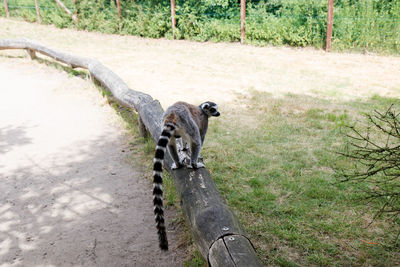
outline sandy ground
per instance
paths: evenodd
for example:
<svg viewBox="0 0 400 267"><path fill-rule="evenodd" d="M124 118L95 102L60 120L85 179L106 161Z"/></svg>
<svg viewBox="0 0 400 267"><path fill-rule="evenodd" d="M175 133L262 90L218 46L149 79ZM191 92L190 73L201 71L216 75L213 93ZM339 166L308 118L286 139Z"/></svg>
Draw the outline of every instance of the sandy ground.
<svg viewBox="0 0 400 267"><path fill-rule="evenodd" d="M175 229L173 224L169 226L170 251L166 253L160 252L153 220L151 186L135 160L128 161L129 139L119 118L90 83L39 63L25 59L0 57L1 104L0 111L0 266L182 266L186 248L177 248L182 229ZM171 223L176 215L169 211L167 221Z"/></svg>

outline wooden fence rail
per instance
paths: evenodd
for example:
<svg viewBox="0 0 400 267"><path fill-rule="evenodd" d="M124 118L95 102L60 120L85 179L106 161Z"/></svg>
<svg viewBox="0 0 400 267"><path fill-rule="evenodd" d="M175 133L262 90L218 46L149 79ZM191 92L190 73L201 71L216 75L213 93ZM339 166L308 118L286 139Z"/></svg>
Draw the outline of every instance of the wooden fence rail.
<svg viewBox="0 0 400 267"><path fill-rule="evenodd" d="M236 216L228 206L216 187L209 172L204 168L195 170L184 168L172 171L168 168L173 160L167 155L165 159L165 165L171 173L181 201L182 208L196 243L201 254L208 262L210 266L235 266L239 267L262 266L261 262L258 258L251 243L245 234ZM138 112L139 116L139 126L143 135L147 131L156 143L161 131L163 110L159 102L147 94L130 89L116 74L96 60L91 58L76 56L51 49L27 39L0 40L0 50L7 49L26 49L30 57L34 58L36 52L46 55L73 68L82 68L88 70L93 80L97 80L103 87L111 92L113 96L120 104Z"/></svg>

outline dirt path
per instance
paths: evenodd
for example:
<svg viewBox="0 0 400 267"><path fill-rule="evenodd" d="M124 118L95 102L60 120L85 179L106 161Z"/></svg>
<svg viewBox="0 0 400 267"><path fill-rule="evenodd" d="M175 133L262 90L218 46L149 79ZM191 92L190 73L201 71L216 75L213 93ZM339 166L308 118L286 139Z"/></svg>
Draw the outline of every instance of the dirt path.
<svg viewBox="0 0 400 267"><path fill-rule="evenodd" d="M187 101L194 104L209 100L219 103L222 112L229 111L232 100L236 98L238 93L246 94L249 89L268 92L278 96L286 93L327 98L342 101L354 100L354 98L367 98L376 94L386 97L400 97L400 57L339 53L326 53L320 50L277 47L256 47L225 43L200 43L196 42L148 39L131 36L112 35L66 29L60 29L50 26L0 18L0 38L9 38L24 37L31 38L56 49L78 55L95 58L111 69L133 89L147 93L160 101L164 108L179 100Z"/></svg>
<svg viewBox="0 0 400 267"><path fill-rule="evenodd" d="M132 167L138 162L127 162L129 136L124 135L124 124L90 83L39 63L25 59L0 57L1 102L0 109L0 266L181 266L185 255L185 248L177 248L180 229L170 229L171 249L169 253L161 253L157 246L157 237L153 221L151 187L148 180L143 177L143 173ZM170 223L175 214L170 214L167 219Z"/></svg>

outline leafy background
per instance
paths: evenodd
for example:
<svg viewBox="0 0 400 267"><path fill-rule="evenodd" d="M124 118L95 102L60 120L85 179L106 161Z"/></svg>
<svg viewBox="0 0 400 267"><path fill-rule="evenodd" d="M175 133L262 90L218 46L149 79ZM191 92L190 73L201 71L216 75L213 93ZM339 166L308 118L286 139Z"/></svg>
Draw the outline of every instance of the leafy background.
<svg viewBox="0 0 400 267"><path fill-rule="evenodd" d="M172 34L170 18L170 0L144 0L140 1L126 0L121 2L123 19L119 20L115 2L108 0L89 0L77 1L77 10L79 14L79 22L77 26L52 0L39 0L43 23L56 25L58 27L75 27L79 29L109 33L117 33L156 38L172 38ZM278 0L247 0L246 38L247 42L260 45L286 45L298 47L312 46L318 48L323 48L326 38L327 0L294 0L290 1ZM336 0L334 10L333 49L340 50L372 51L384 53L399 53L400 47L400 1L386 0ZM215 41L236 42L240 41L240 1L235 0L176 0L176 9L177 27L176 38L202 41ZM36 21L36 15L33 0L8 0L11 16L22 17L29 21ZM73 0L63 1L70 9L74 10ZM5 11L3 5L0 9L0 15L5 16Z"/></svg>

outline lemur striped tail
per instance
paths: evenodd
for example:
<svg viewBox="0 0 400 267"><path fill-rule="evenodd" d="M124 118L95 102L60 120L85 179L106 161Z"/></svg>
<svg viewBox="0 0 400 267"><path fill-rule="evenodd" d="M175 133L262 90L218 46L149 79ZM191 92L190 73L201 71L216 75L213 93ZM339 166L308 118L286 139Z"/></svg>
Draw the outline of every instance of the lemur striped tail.
<svg viewBox="0 0 400 267"><path fill-rule="evenodd" d="M154 212L155 216L156 226L158 230L159 241L159 245L162 250L168 250L168 243L165 224L164 217L163 205L163 201L162 194L163 196L162 183L163 183L162 176L162 169L164 158L166 152L166 148L175 129L175 126L171 123L166 123L163 128L163 130L158 141L156 148L154 160L153 177L153 196Z"/></svg>

